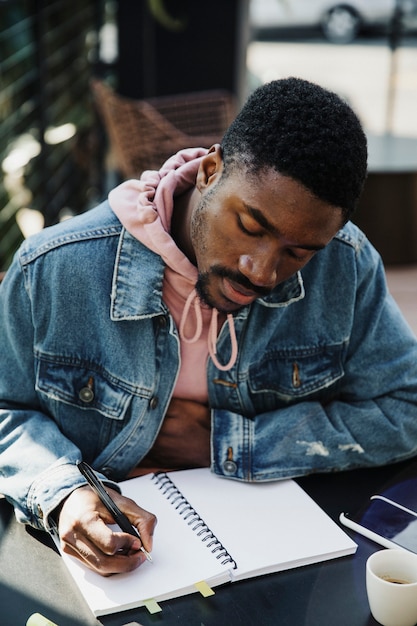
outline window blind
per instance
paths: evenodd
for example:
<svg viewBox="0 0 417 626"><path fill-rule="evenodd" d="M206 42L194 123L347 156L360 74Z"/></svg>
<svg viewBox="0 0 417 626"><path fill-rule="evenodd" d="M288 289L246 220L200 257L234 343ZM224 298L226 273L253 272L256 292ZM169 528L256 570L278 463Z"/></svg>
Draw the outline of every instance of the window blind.
<svg viewBox="0 0 417 626"><path fill-rule="evenodd" d="M34 209L42 215L46 226L55 223L67 214L82 213L95 202L99 191L100 163L94 112L91 97L89 83L97 58L98 33L102 24L103 0L0 0L0 163L2 170L0 181L0 270L7 269L13 254L23 237L18 218L22 209Z"/></svg>

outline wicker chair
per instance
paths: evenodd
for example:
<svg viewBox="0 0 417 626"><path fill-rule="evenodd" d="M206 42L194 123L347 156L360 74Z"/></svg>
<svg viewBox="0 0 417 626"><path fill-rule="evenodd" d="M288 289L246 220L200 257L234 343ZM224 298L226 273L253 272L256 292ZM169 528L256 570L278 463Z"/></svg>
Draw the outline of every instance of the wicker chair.
<svg viewBox="0 0 417 626"><path fill-rule="evenodd" d="M138 100L130 99L119 95L107 84L97 79L92 79L91 86L95 103L107 133L116 168L124 178L138 177L146 169L159 169L166 159L179 150L190 147L209 147L213 144L220 141L224 132L236 114L236 104L232 95L224 91L208 91Z"/></svg>

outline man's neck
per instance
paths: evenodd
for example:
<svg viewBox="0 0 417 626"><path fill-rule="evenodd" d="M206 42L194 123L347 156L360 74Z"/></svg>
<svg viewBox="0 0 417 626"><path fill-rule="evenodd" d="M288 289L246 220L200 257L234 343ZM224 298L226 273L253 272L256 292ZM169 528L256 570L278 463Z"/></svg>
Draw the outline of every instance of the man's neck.
<svg viewBox="0 0 417 626"><path fill-rule="evenodd" d="M196 263L195 255L190 236L190 228L191 216L195 207L199 202L201 195L197 188L193 187L182 195L175 198L174 202L174 206L171 223L171 235L177 245L192 263Z"/></svg>

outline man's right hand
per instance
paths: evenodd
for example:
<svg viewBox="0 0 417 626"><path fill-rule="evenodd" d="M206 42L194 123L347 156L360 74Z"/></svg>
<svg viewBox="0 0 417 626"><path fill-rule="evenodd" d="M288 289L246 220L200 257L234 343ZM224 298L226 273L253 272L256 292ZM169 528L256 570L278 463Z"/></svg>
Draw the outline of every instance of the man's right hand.
<svg viewBox="0 0 417 626"><path fill-rule="evenodd" d="M130 534L113 530L107 525L115 523L112 517L98 497L89 486L83 486L73 491L64 502L59 516L58 527L62 550L66 553L78 558L91 569L104 576L133 570L139 566L146 560L146 556L140 549L142 545L149 553L152 548L152 538L157 519L154 515L141 508L132 500L121 495L117 491L107 488L109 494L117 505L139 532L142 541Z"/></svg>

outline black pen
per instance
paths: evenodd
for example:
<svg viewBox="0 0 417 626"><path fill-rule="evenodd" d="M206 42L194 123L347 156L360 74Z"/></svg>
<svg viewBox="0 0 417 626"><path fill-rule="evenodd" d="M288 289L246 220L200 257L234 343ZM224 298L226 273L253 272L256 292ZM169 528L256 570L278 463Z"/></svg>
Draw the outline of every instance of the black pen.
<svg viewBox="0 0 417 626"><path fill-rule="evenodd" d="M85 461L78 461L77 466L82 475L85 477L91 487L99 497L101 501L122 531L141 539L140 535L136 528L132 525L128 519L112 499L106 490L104 486L91 467ZM152 558L149 552L142 546L141 546L140 550L144 553L148 561L152 561Z"/></svg>

